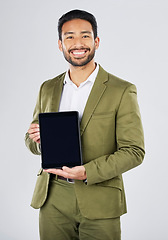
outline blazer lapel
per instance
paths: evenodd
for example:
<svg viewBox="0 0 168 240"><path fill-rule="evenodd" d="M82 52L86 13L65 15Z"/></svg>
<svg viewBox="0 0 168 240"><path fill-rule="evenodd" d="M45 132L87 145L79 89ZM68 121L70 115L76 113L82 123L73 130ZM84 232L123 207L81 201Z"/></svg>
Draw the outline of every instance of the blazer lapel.
<svg viewBox="0 0 168 240"><path fill-rule="evenodd" d="M104 83L108 81L108 74L100 65L99 71L97 77L93 86L90 94L86 105L85 108L81 122L80 131L81 129L81 135L82 135L93 113L101 98L106 88L106 86Z"/></svg>
<svg viewBox="0 0 168 240"><path fill-rule="evenodd" d="M85 108L81 122L80 127L81 135L82 135L92 115L102 96L106 88L105 82L109 81L108 80L108 74L100 65L99 67L99 71L94 84L93 86L86 105ZM65 73L64 73L55 81L55 85L53 88L53 92L51 104L51 112L58 112L59 108L60 101L63 88L63 84L65 76Z"/></svg>
<svg viewBox="0 0 168 240"><path fill-rule="evenodd" d="M55 86L53 88L53 92L51 104L51 112L58 112L59 108L60 101L63 88L64 83L65 73L63 73L55 82Z"/></svg>

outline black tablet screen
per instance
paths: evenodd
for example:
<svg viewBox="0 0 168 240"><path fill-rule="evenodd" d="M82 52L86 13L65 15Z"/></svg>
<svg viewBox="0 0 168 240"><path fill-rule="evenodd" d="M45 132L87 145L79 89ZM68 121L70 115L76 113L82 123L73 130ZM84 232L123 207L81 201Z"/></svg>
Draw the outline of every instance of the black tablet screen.
<svg viewBox="0 0 168 240"><path fill-rule="evenodd" d="M40 113L39 116L40 132L41 146L42 164L42 168L61 168L64 166L72 167L77 166L82 164L81 149L80 137L79 122L78 112L67 112L45 113Z"/></svg>

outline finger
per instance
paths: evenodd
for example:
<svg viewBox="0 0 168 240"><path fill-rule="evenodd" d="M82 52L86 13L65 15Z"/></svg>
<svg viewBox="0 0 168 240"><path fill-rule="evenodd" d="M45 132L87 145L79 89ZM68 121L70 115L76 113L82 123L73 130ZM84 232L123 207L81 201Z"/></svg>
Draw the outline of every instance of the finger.
<svg viewBox="0 0 168 240"><path fill-rule="evenodd" d="M31 139L36 142L39 143L40 141L40 134L38 133L33 133L35 134L31 134L29 135L30 139Z"/></svg>
<svg viewBox="0 0 168 240"><path fill-rule="evenodd" d="M68 178L68 173L67 173L60 169L44 169L44 172L46 172L54 174L65 177L66 178Z"/></svg>
<svg viewBox="0 0 168 240"><path fill-rule="evenodd" d="M40 137L40 133L38 132L33 133L29 134L29 137L33 139L37 137L39 138Z"/></svg>
<svg viewBox="0 0 168 240"><path fill-rule="evenodd" d="M35 133L40 131L41 130L37 127L35 128L29 128L28 133L30 134Z"/></svg>
<svg viewBox="0 0 168 240"><path fill-rule="evenodd" d="M33 128L39 128L39 124L31 124L30 127Z"/></svg>
<svg viewBox="0 0 168 240"><path fill-rule="evenodd" d="M58 175L59 172L60 174L64 171L61 169L56 169L52 168L50 169L43 169L43 171L52 173Z"/></svg>
<svg viewBox="0 0 168 240"><path fill-rule="evenodd" d="M37 137L32 140L38 143L40 143L40 137L38 135Z"/></svg>
<svg viewBox="0 0 168 240"><path fill-rule="evenodd" d="M29 128L30 129L35 129L35 128L39 129L39 124L31 124Z"/></svg>
<svg viewBox="0 0 168 240"><path fill-rule="evenodd" d="M73 168L69 168L69 167L64 166L63 165L62 170L68 173L72 173L73 171L72 172Z"/></svg>

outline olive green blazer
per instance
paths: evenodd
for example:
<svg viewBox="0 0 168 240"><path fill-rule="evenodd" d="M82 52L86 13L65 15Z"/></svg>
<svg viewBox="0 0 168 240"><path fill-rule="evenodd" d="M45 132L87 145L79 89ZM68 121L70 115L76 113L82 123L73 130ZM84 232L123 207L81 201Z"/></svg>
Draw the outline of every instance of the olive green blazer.
<svg viewBox="0 0 168 240"><path fill-rule="evenodd" d="M84 217L91 219L112 218L120 216L126 212L126 206L125 195L122 177L123 173L137 166L142 163L145 154L144 147L144 140L143 131L137 98L136 87L132 84L116 77L108 73L100 66L98 74L87 102L83 115L80 126L83 160L87 175L87 185L83 181L75 180L75 187L76 195L80 210ZM33 117L33 123L38 123L38 114L42 112L57 112L59 107L65 73L47 81L42 84L39 94ZM49 180L50 175L44 172L40 168L31 204L33 208L41 208L47 199ZM36 154L40 154L39 144L32 141L27 133L25 139L26 144L32 153Z"/></svg>

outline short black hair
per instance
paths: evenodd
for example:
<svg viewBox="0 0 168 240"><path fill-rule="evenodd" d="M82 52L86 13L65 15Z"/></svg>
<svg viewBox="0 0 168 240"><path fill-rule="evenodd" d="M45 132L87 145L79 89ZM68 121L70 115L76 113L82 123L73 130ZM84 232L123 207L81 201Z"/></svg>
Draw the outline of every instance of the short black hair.
<svg viewBox="0 0 168 240"><path fill-rule="evenodd" d="M63 24L74 19L80 19L88 21L92 26L93 31L94 35L94 40L97 36L97 22L95 17L90 13L83 10L81 10L75 9L77 10L72 10L68 12L63 15L62 16L59 20L58 23L58 30L59 40L62 40L62 28Z"/></svg>

